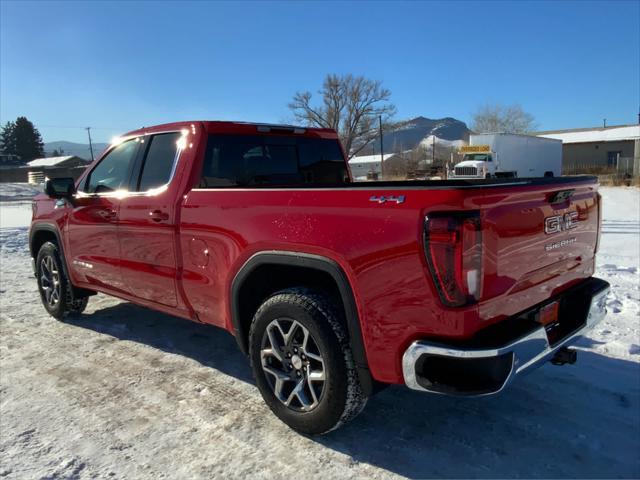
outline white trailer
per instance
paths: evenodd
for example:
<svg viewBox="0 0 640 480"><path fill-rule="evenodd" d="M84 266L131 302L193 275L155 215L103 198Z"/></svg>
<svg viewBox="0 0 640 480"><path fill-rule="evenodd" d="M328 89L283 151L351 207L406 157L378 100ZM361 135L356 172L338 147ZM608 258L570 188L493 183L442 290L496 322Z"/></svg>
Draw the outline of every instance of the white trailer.
<svg viewBox="0 0 640 480"><path fill-rule="evenodd" d="M357 181L376 180L381 178L382 174L382 161L381 156L378 154L376 155L356 156L349 160L348 163L353 180ZM384 154L384 161L393 156L393 154Z"/></svg>
<svg viewBox="0 0 640 480"><path fill-rule="evenodd" d="M562 141L553 139L517 134L495 133L491 134L475 134L470 136L470 142L468 146L461 147L460 151L463 155L463 160L452 169L448 178L469 179L485 178L530 177L540 177L561 176L562 166Z"/></svg>

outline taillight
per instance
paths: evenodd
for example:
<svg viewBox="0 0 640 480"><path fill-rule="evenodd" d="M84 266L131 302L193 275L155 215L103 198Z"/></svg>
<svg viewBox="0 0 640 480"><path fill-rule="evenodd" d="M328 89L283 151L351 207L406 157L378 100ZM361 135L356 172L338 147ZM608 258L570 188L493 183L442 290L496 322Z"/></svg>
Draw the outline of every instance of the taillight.
<svg viewBox="0 0 640 480"><path fill-rule="evenodd" d="M431 214L425 218L424 234L425 250L429 269L441 299L446 306L457 307L463 306L477 302L480 298L482 286L482 239L479 212L460 214Z"/></svg>

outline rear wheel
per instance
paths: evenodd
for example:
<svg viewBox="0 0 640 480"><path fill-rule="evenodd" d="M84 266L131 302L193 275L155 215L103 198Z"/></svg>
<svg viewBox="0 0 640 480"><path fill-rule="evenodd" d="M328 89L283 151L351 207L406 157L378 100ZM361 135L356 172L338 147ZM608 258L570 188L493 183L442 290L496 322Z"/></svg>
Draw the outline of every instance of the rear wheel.
<svg viewBox="0 0 640 480"><path fill-rule="evenodd" d="M276 293L265 301L254 316L249 341L251 364L257 385L265 401L274 413L291 428L306 434L322 434L337 428L355 417L366 404L346 334L330 298L316 292L302 288L292 288Z"/></svg>
<svg viewBox="0 0 640 480"><path fill-rule="evenodd" d="M86 307L88 302L88 297L74 298L71 285L64 272L62 260L58 247L54 242L46 242L41 247L38 253L36 261L36 272L38 287L42 303L49 314L58 319L62 319L67 315L71 313L82 313Z"/></svg>

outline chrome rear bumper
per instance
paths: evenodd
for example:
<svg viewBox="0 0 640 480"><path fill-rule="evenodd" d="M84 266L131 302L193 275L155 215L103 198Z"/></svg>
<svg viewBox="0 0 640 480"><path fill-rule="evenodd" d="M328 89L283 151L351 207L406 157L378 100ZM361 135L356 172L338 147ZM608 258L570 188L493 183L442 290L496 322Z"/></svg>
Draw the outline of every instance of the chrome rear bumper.
<svg viewBox="0 0 640 480"><path fill-rule="evenodd" d="M433 393L472 396L490 395L500 392L517 376L535 368L552 358L557 350L573 342L603 320L606 314L606 300L609 289L608 283L600 281L603 287L593 294L587 316L584 322L578 329L552 346L548 340L546 329L542 326L513 342L499 348L485 349L459 349L417 340L405 351L402 362L404 381L409 388ZM457 391L430 382L417 372L420 368L424 369L428 358L435 358L439 361L449 361L457 363L457 371L466 371L478 367L491 370L492 381L487 383L487 387L468 392Z"/></svg>

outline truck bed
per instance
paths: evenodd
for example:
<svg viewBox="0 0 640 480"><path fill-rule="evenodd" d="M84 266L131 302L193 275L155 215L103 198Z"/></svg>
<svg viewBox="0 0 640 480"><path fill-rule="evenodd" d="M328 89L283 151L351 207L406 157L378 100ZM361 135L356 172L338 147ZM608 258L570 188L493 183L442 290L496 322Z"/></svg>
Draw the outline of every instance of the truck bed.
<svg viewBox="0 0 640 480"><path fill-rule="evenodd" d="M323 185L270 187L195 188L188 192L183 203L180 234L185 262L184 289L203 321L230 328L231 313L225 310L226 300L234 275L253 254L265 250L297 252L331 258L343 269L357 295L359 314L370 366L375 378L381 381L398 382L402 380L400 365L387 362L389 358L399 358L405 345L416 338L466 339L485 328L542 302L592 275L598 231L597 178L590 176L551 178L350 183L346 185ZM483 287L480 302L467 307L451 308L443 306L429 271L425 254L424 233L425 220L432 213L478 212L482 228ZM571 232L572 243L546 252L545 246L568 237L564 232L547 236L544 231L545 218L579 209L581 220ZM209 268L196 268L188 261L194 238L205 243L211 255ZM550 204L552 195L562 191L571 191L574 195L570 201L555 205ZM390 201L380 202L380 196L391 197Z"/></svg>

